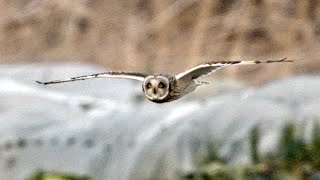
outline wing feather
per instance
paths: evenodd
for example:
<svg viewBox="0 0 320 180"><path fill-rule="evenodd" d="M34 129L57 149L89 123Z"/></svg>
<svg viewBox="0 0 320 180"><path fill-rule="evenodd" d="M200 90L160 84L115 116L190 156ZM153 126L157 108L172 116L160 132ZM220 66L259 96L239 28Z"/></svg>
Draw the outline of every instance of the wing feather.
<svg viewBox="0 0 320 180"><path fill-rule="evenodd" d="M143 81L147 74L139 73L135 72L131 72L113 71L109 71L111 72L106 72L94 74L82 76L74 77L65 79L50 81L44 82L36 81L37 83L45 85L49 84L53 84L69 82L77 81L82 80L97 78L119 78L130 79L134 80Z"/></svg>
<svg viewBox="0 0 320 180"><path fill-rule="evenodd" d="M254 61L247 61L243 60L239 61L218 61L201 64L190 69L175 76L177 80L193 80L210 74L214 72L219 69L232 65L247 65L254 64L267 63L286 62L294 62L291 60L287 60L287 58L282 58L284 59L276 60L270 60L258 61L260 60Z"/></svg>

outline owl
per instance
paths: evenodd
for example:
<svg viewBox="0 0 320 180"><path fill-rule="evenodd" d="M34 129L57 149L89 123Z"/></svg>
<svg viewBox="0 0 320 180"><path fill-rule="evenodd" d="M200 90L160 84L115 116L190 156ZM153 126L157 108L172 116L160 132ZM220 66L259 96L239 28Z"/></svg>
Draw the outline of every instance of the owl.
<svg viewBox="0 0 320 180"><path fill-rule="evenodd" d="M214 72L219 69L232 65L245 65L265 63L290 62L294 62L291 60L287 60L287 58L284 58L280 60L250 61L218 61L205 63L201 64L183 72L176 75L162 74L148 74L136 72L111 71L100 73L82 76L74 77L66 79L57 80L45 82L36 81L37 83L45 85L76 81L97 78L122 78L136 80L142 82L142 89L144 94L147 99L153 102L158 103L164 103L176 100L192 92L199 86L204 84L208 84L207 82L199 81L199 78L210 74Z"/></svg>

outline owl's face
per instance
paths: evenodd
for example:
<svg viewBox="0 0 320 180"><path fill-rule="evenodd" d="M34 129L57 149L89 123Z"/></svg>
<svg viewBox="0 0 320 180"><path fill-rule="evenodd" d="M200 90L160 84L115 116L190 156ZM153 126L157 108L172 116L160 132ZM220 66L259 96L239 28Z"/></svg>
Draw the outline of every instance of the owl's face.
<svg viewBox="0 0 320 180"><path fill-rule="evenodd" d="M143 89L146 96L149 100L154 101L160 101L167 97L167 96L169 93L169 80L167 77L163 76L150 76L146 77L143 83Z"/></svg>

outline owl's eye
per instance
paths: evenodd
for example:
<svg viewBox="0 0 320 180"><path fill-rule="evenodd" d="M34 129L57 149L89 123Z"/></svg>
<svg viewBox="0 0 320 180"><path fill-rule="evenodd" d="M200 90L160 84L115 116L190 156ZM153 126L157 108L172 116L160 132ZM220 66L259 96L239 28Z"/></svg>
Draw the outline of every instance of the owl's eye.
<svg viewBox="0 0 320 180"><path fill-rule="evenodd" d="M147 89L151 89L152 88L152 84L151 83L147 83L146 87Z"/></svg>
<svg viewBox="0 0 320 180"><path fill-rule="evenodd" d="M165 87L164 83L160 82L158 85L158 88L164 88Z"/></svg>

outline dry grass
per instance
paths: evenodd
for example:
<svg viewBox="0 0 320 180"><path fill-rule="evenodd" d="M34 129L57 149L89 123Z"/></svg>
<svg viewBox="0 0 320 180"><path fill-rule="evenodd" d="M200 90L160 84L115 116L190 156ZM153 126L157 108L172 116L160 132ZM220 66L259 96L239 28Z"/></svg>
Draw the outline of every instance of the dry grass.
<svg viewBox="0 0 320 180"><path fill-rule="evenodd" d="M242 68L230 68L217 75L226 75L233 78L243 78L259 82L294 73L319 73L320 63L318 56L320 47L320 2L316 0L282 0L168 0L80 0L76 1L54 0L0 0L0 62L5 63L45 61L88 61L94 63L101 64L114 69L125 69L155 72L167 72L174 73L201 62L216 60L257 59L269 59L286 57L296 59L296 63L279 66L273 65Z"/></svg>

